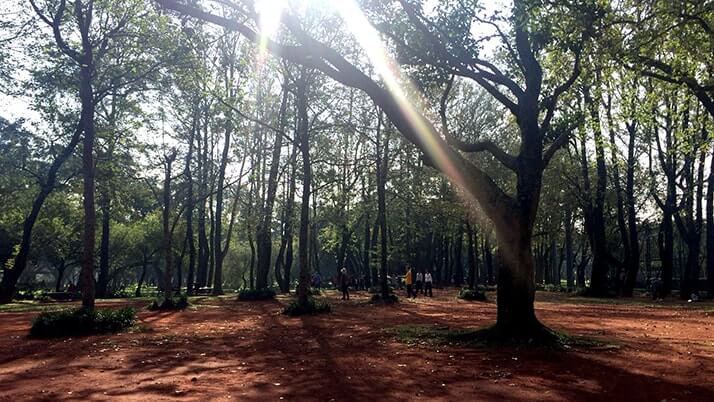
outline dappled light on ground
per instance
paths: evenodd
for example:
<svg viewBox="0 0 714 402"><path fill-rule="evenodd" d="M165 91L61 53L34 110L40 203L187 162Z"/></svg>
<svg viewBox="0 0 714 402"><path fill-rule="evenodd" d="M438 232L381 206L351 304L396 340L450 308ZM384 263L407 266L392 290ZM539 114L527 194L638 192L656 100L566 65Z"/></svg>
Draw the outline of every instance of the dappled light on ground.
<svg viewBox="0 0 714 402"><path fill-rule="evenodd" d="M493 323L496 304L456 301L454 292L440 290L434 299L419 298L390 306L376 306L366 303L369 295L357 293L350 302L339 302L337 294L328 291L335 312L326 315L289 318L279 314L285 299L267 302L239 302L227 297L200 300L193 309L179 312L140 312L140 329L130 333L48 341L25 338L33 313L1 313L2 336L0 347L7 352L0 357L0 400L38 399L51 400L123 399L244 400L362 400L372 394L395 400L422 398L445 400L463 399L484 400L703 400L714 391L710 379L714 374L714 341L711 337L714 304L686 305L668 301L659 307L637 302L602 304L556 294L539 294L537 305L540 318L554 329L603 340L604 347L561 350L515 347L467 347L400 343L384 329L405 325L475 328Z"/></svg>

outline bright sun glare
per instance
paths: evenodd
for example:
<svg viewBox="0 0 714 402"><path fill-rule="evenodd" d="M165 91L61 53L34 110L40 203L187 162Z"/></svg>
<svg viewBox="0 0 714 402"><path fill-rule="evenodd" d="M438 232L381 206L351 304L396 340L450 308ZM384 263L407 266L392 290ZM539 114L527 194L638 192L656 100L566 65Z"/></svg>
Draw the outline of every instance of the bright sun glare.
<svg viewBox="0 0 714 402"><path fill-rule="evenodd" d="M400 68L396 62L388 53L383 45L379 34L370 23L358 5L352 0L321 1L314 0L310 3L320 3L333 9L338 13L344 22L346 27L364 51L388 90L396 100L402 112L407 118L413 130L420 138L426 146L432 160L439 165L440 169L459 182L463 183L461 175L448 156L438 144L436 134L429 128L409 96L417 96L418 92L412 86L409 80L402 76ZM282 12L286 7L287 0L257 0L256 7L259 17L261 60L266 51L267 40L273 37L279 29ZM405 92L405 87L410 90Z"/></svg>

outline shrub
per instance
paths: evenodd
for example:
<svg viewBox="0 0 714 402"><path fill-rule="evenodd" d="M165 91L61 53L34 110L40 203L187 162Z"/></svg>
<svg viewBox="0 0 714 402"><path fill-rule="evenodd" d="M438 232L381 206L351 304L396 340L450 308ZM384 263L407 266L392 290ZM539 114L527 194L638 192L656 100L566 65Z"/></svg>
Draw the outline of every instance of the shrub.
<svg viewBox="0 0 714 402"><path fill-rule="evenodd" d="M396 303L400 300L396 294L390 292L387 297L388 298L383 298L380 291L377 293L373 294L371 298L371 303L378 303L391 304Z"/></svg>
<svg viewBox="0 0 714 402"><path fill-rule="evenodd" d="M375 294L381 294L381 287L380 285L377 285L373 286L368 289L368 293ZM392 286L388 286L389 292L392 293L394 292L394 287Z"/></svg>
<svg viewBox="0 0 714 402"><path fill-rule="evenodd" d="M331 307L329 303L323 300L319 300L309 296L306 304L300 304L298 300L294 300L283 309L282 313L289 316L299 316L303 315L327 313L331 312Z"/></svg>
<svg viewBox="0 0 714 402"><path fill-rule="evenodd" d="M238 300L245 301L273 300L277 294L273 289L267 288L265 289L245 289L240 291L238 295Z"/></svg>
<svg viewBox="0 0 714 402"><path fill-rule="evenodd" d="M160 298L154 300L147 308L152 311L163 310L181 310L186 309L189 305L188 299L186 295L181 295L178 297L174 297L170 299Z"/></svg>
<svg viewBox="0 0 714 402"><path fill-rule="evenodd" d="M465 300L474 301L487 301L486 294L482 290L478 289L463 288L458 292L457 298Z"/></svg>
<svg viewBox="0 0 714 402"><path fill-rule="evenodd" d="M34 320L30 332L30 336L46 338L70 336L78 336L113 332L117 332L132 326L136 319L134 308L126 307L118 309L108 309L88 310L84 308L40 313Z"/></svg>
<svg viewBox="0 0 714 402"><path fill-rule="evenodd" d="M310 288L308 292L308 295L313 296L320 296L323 294L321 290L316 288Z"/></svg>

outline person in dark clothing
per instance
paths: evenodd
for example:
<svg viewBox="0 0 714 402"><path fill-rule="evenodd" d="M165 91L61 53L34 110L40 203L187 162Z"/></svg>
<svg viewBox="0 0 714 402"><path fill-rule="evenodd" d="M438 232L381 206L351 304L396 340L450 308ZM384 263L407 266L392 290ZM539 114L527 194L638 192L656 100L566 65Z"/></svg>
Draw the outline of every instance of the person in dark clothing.
<svg viewBox="0 0 714 402"><path fill-rule="evenodd" d="M431 272L427 271L424 276L424 283L425 287L424 291L424 295L427 295L427 292L429 297L433 297L432 290L433 281Z"/></svg>
<svg viewBox="0 0 714 402"><path fill-rule="evenodd" d="M339 277L338 282L339 280L339 284L342 291L342 300L349 300L349 277L347 271L347 269L343 267L340 271Z"/></svg>

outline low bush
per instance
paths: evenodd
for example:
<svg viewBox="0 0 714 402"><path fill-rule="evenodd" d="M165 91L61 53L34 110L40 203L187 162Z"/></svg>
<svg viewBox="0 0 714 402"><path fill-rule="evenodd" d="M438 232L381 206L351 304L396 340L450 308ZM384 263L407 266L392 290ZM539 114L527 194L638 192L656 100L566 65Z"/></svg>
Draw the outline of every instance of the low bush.
<svg viewBox="0 0 714 402"><path fill-rule="evenodd" d="M310 288L308 292L308 295L313 296L320 296L324 293L319 289L315 288Z"/></svg>
<svg viewBox="0 0 714 402"><path fill-rule="evenodd" d="M568 292L568 288L557 284L536 284L536 290L540 291L553 292Z"/></svg>
<svg viewBox="0 0 714 402"><path fill-rule="evenodd" d="M268 288L269 289L245 289L240 291L238 295L238 300L245 301L273 300L276 296L276 292L272 289Z"/></svg>
<svg viewBox="0 0 714 402"><path fill-rule="evenodd" d="M387 297L388 298L383 298L381 293L376 293L372 295L371 299L371 303L378 303L391 304L399 302L399 297L395 294L390 292Z"/></svg>
<svg viewBox="0 0 714 402"><path fill-rule="evenodd" d="M282 313L289 316L297 316L313 314L330 313L331 311L331 307L329 303L323 300L316 299L312 297L309 297L307 303L301 305L298 300L294 300L283 309Z"/></svg>
<svg viewBox="0 0 714 402"><path fill-rule="evenodd" d="M180 295L179 297L175 297L168 299L161 297L154 300L147 308L152 311L163 310L181 310L186 309L189 305L188 299L186 295Z"/></svg>
<svg viewBox="0 0 714 402"><path fill-rule="evenodd" d="M368 293L375 294L381 294L381 287L380 285L377 285L373 286L368 289ZM394 288L393 286L389 286L388 288L390 293L392 293L394 292Z"/></svg>
<svg viewBox="0 0 714 402"><path fill-rule="evenodd" d="M486 295L481 289L462 288L458 293L457 298L465 300L474 301L487 301Z"/></svg>
<svg viewBox="0 0 714 402"><path fill-rule="evenodd" d="M135 309L128 307L117 309L101 309L89 310L81 308L69 310L70 309L41 313L34 319L30 332L30 336L44 338L87 335L121 331L132 326L136 319Z"/></svg>

